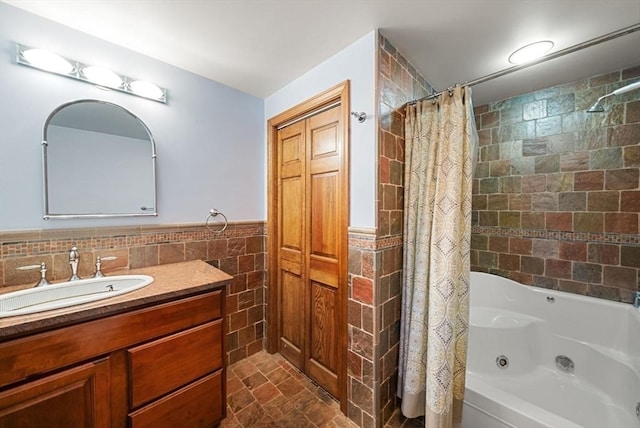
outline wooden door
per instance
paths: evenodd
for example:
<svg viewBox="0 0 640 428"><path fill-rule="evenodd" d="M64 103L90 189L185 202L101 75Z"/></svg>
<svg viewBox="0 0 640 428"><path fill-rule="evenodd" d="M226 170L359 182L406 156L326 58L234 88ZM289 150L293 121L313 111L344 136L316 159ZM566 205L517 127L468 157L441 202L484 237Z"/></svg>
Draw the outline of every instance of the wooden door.
<svg viewBox="0 0 640 428"><path fill-rule="evenodd" d="M342 402L346 389L346 265L348 182L347 159L344 124L345 111L339 102L328 106L321 107L317 113L310 112L302 119L275 131L273 140L271 181L277 197L269 210L276 218L270 220L270 237L274 242L270 267L277 297L269 302L276 305L277 329L272 330L277 336L276 349L288 360Z"/></svg>

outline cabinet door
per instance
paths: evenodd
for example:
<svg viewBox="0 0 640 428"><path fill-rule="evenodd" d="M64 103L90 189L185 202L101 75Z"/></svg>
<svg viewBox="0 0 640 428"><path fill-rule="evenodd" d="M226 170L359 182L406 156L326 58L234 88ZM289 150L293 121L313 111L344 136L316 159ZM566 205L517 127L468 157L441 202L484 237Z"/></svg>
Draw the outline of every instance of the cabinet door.
<svg viewBox="0 0 640 428"><path fill-rule="evenodd" d="M109 366L107 358L99 361L81 365L8 390L0 393L0 428L44 427L51 428L87 427L104 428L110 427L109 404Z"/></svg>

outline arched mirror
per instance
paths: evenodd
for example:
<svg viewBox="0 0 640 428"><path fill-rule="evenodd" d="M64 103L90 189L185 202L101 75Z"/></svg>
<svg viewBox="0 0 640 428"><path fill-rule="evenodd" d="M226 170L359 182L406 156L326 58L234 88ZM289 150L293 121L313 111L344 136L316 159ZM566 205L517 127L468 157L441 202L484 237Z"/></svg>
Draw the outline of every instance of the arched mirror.
<svg viewBox="0 0 640 428"><path fill-rule="evenodd" d="M50 114L44 125L42 148L44 183L44 219L61 218L140 216L157 216L156 204L155 144L149 128L134 114L122 107L109 102L97 100L78 100L61 105Z"/></svg>

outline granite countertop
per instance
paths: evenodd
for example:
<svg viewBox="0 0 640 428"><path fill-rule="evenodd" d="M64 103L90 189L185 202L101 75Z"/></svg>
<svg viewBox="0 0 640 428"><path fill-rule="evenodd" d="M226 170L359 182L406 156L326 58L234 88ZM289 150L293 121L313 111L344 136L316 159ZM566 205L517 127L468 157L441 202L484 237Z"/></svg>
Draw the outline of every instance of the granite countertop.
<svg viewBox="0 0 640 428"><path fill-rule="evenodd" d="M151 275L154 279L153 283L143 288L118 296L85 304L32 314L12 317L0 318L0 341L75 323L96 319L138 308L144 307L154 303L172 300L185 296L217 288L228 283L233 277L202 261L197 260L136 269L130 269L110 272L108 276L133 274ZM12 287L13 291L21 287Z"/></svg>

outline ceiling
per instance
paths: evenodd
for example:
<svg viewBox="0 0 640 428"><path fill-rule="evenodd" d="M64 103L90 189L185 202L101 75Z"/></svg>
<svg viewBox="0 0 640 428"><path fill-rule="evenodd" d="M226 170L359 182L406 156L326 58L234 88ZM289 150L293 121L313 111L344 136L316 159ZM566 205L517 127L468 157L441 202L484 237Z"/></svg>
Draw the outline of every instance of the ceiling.
<svg viewBox="0 0 640 428"><path fill-rule="evenodd" d="M506 57L520 46L542 39L554 40L554 50L559 50L640 22L640 0L0 0L39 15L259 97L266 97L377 27L415 67L439 90L510 67ZM474 104L478 105L534 90L634 65L640 64L640 32L629 35L474 87Z"/></svg>

